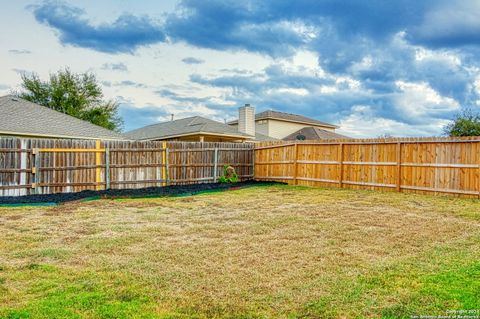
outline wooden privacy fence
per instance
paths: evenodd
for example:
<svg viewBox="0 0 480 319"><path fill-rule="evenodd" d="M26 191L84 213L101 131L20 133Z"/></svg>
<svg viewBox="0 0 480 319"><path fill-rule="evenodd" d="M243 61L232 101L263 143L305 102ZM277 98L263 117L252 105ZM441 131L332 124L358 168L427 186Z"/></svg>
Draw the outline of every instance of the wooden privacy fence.
<svg viewBox="0 0 480 319"><path fill-rule="evenodd" d="M0 196L11 196L81 191L88 189L113 189L215 182L222 173L225 164L234 166L243 181L249 179L280 181L299 185L362 188L425 193L447 193L473 197L480 197L480 138L467 138L378 139L288 143L282 142L257 144L233 143L151 142L33 139L0 138Z"/></svg>
<svg viewBox="0 0 480 319"><path fill-rule="evenodd" d="M0 196L14 196L32 194L44 194L81 191L87 189L100 190L104 189L135 188L184 184L216 182L218 177L223 174L223 165L233 165L242 180L253 179L253 144L227 143L154 142L104 141L0 138Z"/></svg>
<svg viewBox="0 0 480 319"><path fill-rule="evenodd" d="M286 182L297 185L361 188L428 193L448 193L471 197L480 197L480 137L472 138L442 138L339 140L322 142L268 143L259 144L255 151L255 179Z"/></svg>

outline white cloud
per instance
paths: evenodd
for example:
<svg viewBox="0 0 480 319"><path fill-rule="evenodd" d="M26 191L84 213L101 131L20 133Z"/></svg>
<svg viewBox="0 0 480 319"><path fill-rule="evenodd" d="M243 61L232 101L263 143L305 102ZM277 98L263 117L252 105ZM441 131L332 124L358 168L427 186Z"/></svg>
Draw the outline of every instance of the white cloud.
<svg viewBox="0 0 480 319"><path fill-rule="evenodd" d="M323 85L318 89L319 93L326 94L330 94L338 92L338 88L335 86Z"/></svg>
<svg viewBox="0 0 480 319"><path fill-rule="evenodd" d="M276 64L281 67L284 73L294 76L308 76L320 78L323 78L327 76L327 73L319 66L318 61L318 54L314 52L305 50L298 50L292 58L278 59Z"/></svg>
<svg viewBox="0 0 480 319"><path fill-rule="evenodd" d="M474 83L474 87L478 95L479 93L480 95L480 78L477 78Z"/></svg>
<svg viewBox="0 0 480 319"><path fill-rule="evenodd" d="M443 127L449 122L446 120L436 119L424 124L416 125L412 125L399 121L378 116L375 113L371 106L365 105L356 105L351 108L351 113L340 120L339 124L341 128L338 132L354 138L377 137L387 134L393 136L409 136L413 137L420 136L430 136L441 135Z"/></svg>
<svg viewBox="0 0 480 319"><path fill-rule="evenodd" d="M292 94L296 95L305 96L309 94L309 91L305 89L301 88L278 88L280 89L272 90L267 90L266 94L272 94L281 93Z"/></svg>
<svg viewBox="0 0 480 319"><path fill-rule="evenodd" d="M428 84L423 82L419 83L413 83L401 81L396 81L395 84L400 91L401 92L394 97L395 106L398 111L407 113L408 116L421 116L447 113L458 110L460 106L458 102L452 98L442 96L428 85Z"/></svg>
<svg viewBox="0 0 480 319"><path fill-rule="evenodd" d="M360 72L370 70L374 65L373 59L371 55L368 55L364 57L358 62L354 62L350 68L353 74L357 74Z"/></svg>
<svg viewBox="0 0 480 319"><path fill-rule="evenodd" d="M446 51L445 50L439 51L435 51L431 50L421 47L415 47L415 60L418 62L434 62L441 63L447 65L451 67L459 67L462 63L460 57L452 52Z"/></svg>

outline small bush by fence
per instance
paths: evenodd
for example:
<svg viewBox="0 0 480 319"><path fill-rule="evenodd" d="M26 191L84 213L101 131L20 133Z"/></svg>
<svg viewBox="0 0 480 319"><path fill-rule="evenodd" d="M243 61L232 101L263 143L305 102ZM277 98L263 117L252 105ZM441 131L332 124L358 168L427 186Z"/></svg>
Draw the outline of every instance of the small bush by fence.
<svg viewBox="0 0 480 319"><path fill-rule="evenodd" d="M428 138L341 140L288 143L280 142L258 144L255 153L255 179L286 182L292 184L316 186L360 188L426 193L456 194L469 197L480 197L480 137L471 138Z"/></svg>
<svg viewBox="0 0 480 319"><path fill-rule="evenodd" d="M235 168L241 180L253 179L253 144L227 143L154 142L106 141L35 139L0 138L0 196L13 196L33 194L45 194L82 191L88 189L106 189L137 188L196 183L206 183L215 182L222 173L224 165L230 165Z"/></svg>

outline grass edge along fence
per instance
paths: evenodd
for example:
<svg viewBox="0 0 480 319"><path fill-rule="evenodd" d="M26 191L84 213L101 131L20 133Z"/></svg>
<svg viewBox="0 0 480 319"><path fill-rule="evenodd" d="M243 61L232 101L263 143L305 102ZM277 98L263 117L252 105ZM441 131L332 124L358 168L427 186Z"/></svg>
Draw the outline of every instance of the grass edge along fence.
<svg viewBox="0 0 480 319"><path fill-rule="evenodd" d="M181 185L196 183L215 183L222 174L224 164L234 166L241 181L252 179L254 175L254 145L243 143L226 143L172 142L150 141L146 142L132 141L111 141L48 139L32 139L1 137L0 142L0 196L11 196L75 192L86 190L141 188L153 186Z"/></svg>
<svg viewBox="0 0 480 319"><path fill-rule="evenodd" d="M401 138L373 139L282 142L265 142L256 145L255 156L255 179L283 182L295 185L365 189L430 194L447 194L465 197L480 198L480 137L467 137L459 138L438 137L434 138Z"/></svg>

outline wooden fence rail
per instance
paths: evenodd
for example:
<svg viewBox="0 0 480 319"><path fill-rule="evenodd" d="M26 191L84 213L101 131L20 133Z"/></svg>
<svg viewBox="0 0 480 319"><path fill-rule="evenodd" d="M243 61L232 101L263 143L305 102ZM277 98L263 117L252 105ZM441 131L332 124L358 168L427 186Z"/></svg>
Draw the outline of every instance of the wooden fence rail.
<svg viewBox="0 0 480 319"><path fill-rule="evenodd" d="M395 191L442 194L455 194L467 197L480 197L480 138L469 138L378 139L364 140L343 140L320 142L277 143L260 143L255 150L255 179L278 181L299 185L377 189Z"/></svg>
<svg viewBox="0 0 480 319"><path fill-rule="evenodd" d="M183 184L215 182L223 173L223 165L233 165L242 180L252 179L254 172L253 160L254 146L250 144L226 143L149 142L65 140L0 138L0 196L14 196L32 194L45 194L65 192L75 192L88 189L99 190L113 188L137 188Z"/></svg>

